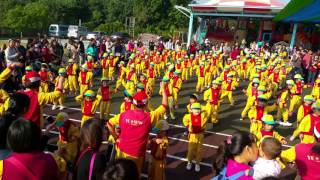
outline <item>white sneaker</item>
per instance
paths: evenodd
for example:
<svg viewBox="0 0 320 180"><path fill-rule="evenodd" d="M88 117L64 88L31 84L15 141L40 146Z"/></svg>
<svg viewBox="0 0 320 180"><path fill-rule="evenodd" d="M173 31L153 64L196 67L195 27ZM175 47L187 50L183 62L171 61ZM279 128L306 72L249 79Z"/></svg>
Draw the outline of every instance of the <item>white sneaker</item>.
<svg viewBox="0 0 320 180"><path fill-rule="evenodd" d="M57 109L57 105L53 105L52 107L52 111L53 110Z"/></svg>
<svg viewBox="0 0 320 180"><path fill-rule="evenodd" d="M164 115L164 120L167 120L168 119L167 115Z"/></svg>
<svg viewBox="0 0 320 180"><path fill-rule="evenodd" d="M292 123L288 122L283 122L283 126L287 126L288 127L292 126Z"/></svg>
<svg viewBox="0 0 320 180"><path fill-rule="evenodd" d="M187 170L191 170L192 168L192 164L189 160L186 167Z"/></svg>
<svg viewBox="0 0 320 180"><path fill-rule="evenodd" d="M195 172L200 172L200 165L199 164L195 164Z"/></svg>
<svg viewBox="0 0 320 180"><path fill-rule="evenodd" d="M60 106L59 110L62 111L65 107L64 106Z"/></svg>
<svg viewBox="0 0 320 180"><path fill-rule="evenodd" d="M242 117L238 120L243 121L243 118Z"/></svg>

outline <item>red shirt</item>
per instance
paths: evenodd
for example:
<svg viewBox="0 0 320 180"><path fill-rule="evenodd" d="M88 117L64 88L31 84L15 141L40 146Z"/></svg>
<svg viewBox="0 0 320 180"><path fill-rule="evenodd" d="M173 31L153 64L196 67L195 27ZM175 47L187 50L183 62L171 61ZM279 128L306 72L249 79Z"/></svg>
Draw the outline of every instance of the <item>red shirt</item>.
<svg viewBox="0 0 320 180"><path fill-rule="evenodd" d="M299 170L299 176L300 174L302 180L313 180L320 179L320 172L319 174L320 168L320 157L310 151L315 144L299 144L295 146L296 158L295 163L296 161L298 172Z"/></svg>

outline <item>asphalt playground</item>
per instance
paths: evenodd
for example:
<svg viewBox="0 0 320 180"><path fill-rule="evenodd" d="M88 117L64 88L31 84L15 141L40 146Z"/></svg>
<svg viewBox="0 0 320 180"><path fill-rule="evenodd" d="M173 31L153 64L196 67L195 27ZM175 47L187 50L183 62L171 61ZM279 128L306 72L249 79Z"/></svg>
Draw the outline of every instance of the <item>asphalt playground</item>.
<svg viewBox="0 0 320 180"><path fill-rule="evenodd" d="M183 84L182 89L179 95L179 108L175 111L176 118L175 120L167 119L170 124L170 128L168 136L169 140L169 146L167 152L167 166L166 175L169 180L173 179L196 180L207 180L212 178L211 160L217 149L220 144L235 131L240 130L249 131L249 127L250 123L248 119L240 120L241 112L245 106L247 97L245 95L241 90L246 89L249 82L241 81L240 85L234 93L235 105L231 107L227 98L223 101L219 110L219 123L214 125L212 128L205 131L205 138L202 151L203 158L201 164L201 172L195 173L194 168L190 171L185 170L186 162L186 158L188 143L187 138L183 133L187 130L182 124L182 118L187 111L186 109L189 99L189 94L195 93L196 82L196 78L192 77L188 82ZM80 105L74 99L75 95L66 96L65 103L66 108L63 111L68 113L71 120L80 124L82 113L81 115ZM123 93L120 92L112 96L111 112L111 116L119 113L120 106L123 101ZM292 127L276 127L276 130L289 141L289 137L293 132L296 126L295 120L296 114L289 121L294 123ZM294 167L287 167L281 174L281 179L295 179L296 171ZM155 92L152 98L152 102L156 107L161 104L161 97L158 93L160 80L157 80ZM46 115L56 115L60 110L51 110L51 105L47 105L43 107L43 113ZM288 145L284 145L283 148L286 149L291 147L298 143L298 139L293 142L289 142ZM55 143L57 139L57 132L52 132L51 144ZM147 178L147 167L144 168L143 178ZM96 79L94 90L98 88L99 81ZM200 99L203 100L203 95L204 94L199 94ZM97 112L95 117L99 118L99 112ZM114 87L116 83L112 83L112 87ZM305 92L310 92L308 88ZM107 144L106 140L103 144ZM146 160L149 156L148 154ZM271 113L275 114L276 112Z"/></svg>

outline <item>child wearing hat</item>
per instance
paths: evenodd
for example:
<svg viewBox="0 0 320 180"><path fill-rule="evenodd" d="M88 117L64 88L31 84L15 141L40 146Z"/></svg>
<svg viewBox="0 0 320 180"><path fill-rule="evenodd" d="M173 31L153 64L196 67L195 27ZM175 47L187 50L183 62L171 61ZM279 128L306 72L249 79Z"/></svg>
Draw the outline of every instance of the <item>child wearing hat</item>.
<svg viewBox="0 0 320 180"><path fill-rule="evenodd" d="M60 108L60 111L64 109L64 105L65 93L69 88L69 86L68 81L64 81L63 88L63 90L58 99L54 100L53 104L55 105L52 106L52 110L55 110L59 104ZM60 68L58 71L59 76L57 76L54 82L55 82L55 86L57 89L59 82L62 77L65 78L66 78L66 72L65 68ZM55 90L57 90L56 88Z"/></svg>
<svg viewBox="0 0 320 180"><path fill-rule="evenodd" d="M79 96L75 97L75 100L81 104L82 114L83 114L81 122L81 126L88 120L95 117L95 115L96 111L100 104L102 98L101 95L96 95L94 91L90 90L86 90L86 92L82 95L80 94Z"/></svg>
<svg viewBox="0 0 320 180"><path fill-rule="evenodd" d="M167 178L165 178L166 164L166 155L167 155L166 151L168 147L169 144L167 136L167 131L169 130L169 126L168 122L164 120L159 120L154 127L151 132L156 134L156 136L150 140L151 158L151 162L148 177L148 179L153 180L163 180Z"/></svg>
<svg viewBox="0 0 320 180"><path fill-rule="evenodd" d="M207 61L205 64L205 78L204 87L209 88L211 86L212 80L212 75L213 69L210 61Z"/></svg>
<svg viewBox="0 0 320 180"><path fill-rule="evenodd" d="M93 76L94 67L95 69L97 66L94 62L93 56L89 55L87 57L87 61L83 64L87 65L87 68L88 72L87 73L91 76Z"/></svg>
<svg viewBox="0 0 320 180"><path fill-rule="evenodd" d="M118 75L116 83L116 91L117 89L117 92L122 84L125 88L125 82L126 70L125 63L124 61L120 61L119 65L118 66Z"/></svg>
<svg viewBox="0 0 320 180"><path fill-rule="evenodd" d="M133 99L132 95L133 96L128 90L124 90L124 102L121 104L120 109L120 113L122 113L129 110L133 110L135 108L133 103Z"/></svg>
<svg viewBox="0 0 320 180"><path fill-rule="evenodd" d="M189 141L188 148L187 158L188 162L186 168L187 170L191 170L192 166L192 160L196 161L195 167L195 171L198 172L200 171L200 163L202 156L202 146L204 139L204 132L208 119L208 112L206 111L201 112L201 107L200 103L193 103L191 106L191 112L190 114L186 114L183 118L183 125L187 127L189 132L188 141Z"/></svg>
<svg viewBox="0 0 320 180"><path fill-rule="evenodd" d="M308 95L304 96L304 103L301 105L300 106L297 113L297 126L298 128L301 121L303 118L311 113L311 111L312 107L311 109L312 104L315 100L312 95Z"/></svg>
<svg viewBox="0 0 320 180"><path fill-rule="evenodd" d="M199 93L202 93L204 89L205 73L205 68L204 64L205 66L204 62L201 62L199 67L197 68L196 73L196 74L198 78L196 87L196 91Z"/></svg>
<svg viewBox="0 0 320 180"><path fill-rule="evenodd" d="M101 85L99 89L97 94L102 96L100 97L102 97L100 105L100 120L105 120L109 117L110 111L111 99L113 94L116 93L116 90L112 89L110 86L110 81L106 78L101 78Z"/></svg>
<svg viewBox="0 0 320 180"><path fill-rule="evenodd" d="M290 86L291 88L294 84L293 80L287 80L287 83L286 81L288 88L286 89L285 89L281 92L277 101L278 104L277 119L280 123L280 125L285 126L290 126L293 124L289 122L288 123L289 115L288 103L290 102L289 97L290 99L289 89ZM281 118L284 121L282 122L281 123Z"/></svg>
<svg viewBox="0 0 320 180"><path fill-rule="evenodd" d="M108 58L108 64L107 62L108 70L108 77L112 82L115 78L114 75L115 67L119 59L119 57L114 57L114 53L112 52Z"/></svg>
<svg viewBox="0 0 320 180"><path fill-rule="evenodd" d="M220 102L219 102L221 94L221 90L220 87L221 83L217 80L214 80L212 83L212 87L204 92L204 101L207 101L206 108L209 113L210 114L208 114L211 119L211 122L214 123L218 123L218 111L220 106Z"/></svg>
<svg viewBox="0 0 320 180"><path fill-rule="evenodd" d="M317 79L316 80L312 89L312 93L311 91L312 96L316 99L320 99L320 74L319 74Z"/></svg>
<svg viewBox="0 0 320 180"><path fill-rule="evenodd" d="M287 84L288 90L290 94L290 100L289 113L288 113L290 118L295 110L296 109L301 105L301 94L302 88L300 91L298 88L297 84L292 80L287 80Z"/></svg>
<svg viewBox="0 0 320 180"><path fill-rule="evenodd" d="M290 141L293 141L298 135L302 143L314 143L315 141L314 135L313 134L313 130L315 125L320 122L320 100L316 100L312 105L312 113L311 113L303 118L297 129L295 130L293 134L290 138Z"/></svg>
<svg viewBox="0 0 320 180"><path fill-rule="evenodd" d="M168 98L168 107L169 113L171 117L171 119L175 119L174 110L174 105L173 88L172 83L171 83L169 78L166 76L164 76L162 80L163 84L164 84L163 88L160 88L159 93L160 96L163 92L165 92ZM167 113L164 116L165 121L168 118Z"/></svg>
<svg viewBox="0 0 320 180"><path fill-rule="evenodd" d="M181 72L180 70L176 70L174 73L174 75L172 79L170 79L171 85L172 83L173 91L174 105L175 109L178 109L178 101L179 93L182 87L182 79L180 77Z"/></svg>
<svg viewBox="0 0 320 180"><path fill-rule="evenodd" d="M230 73L227 76L227 80L222 82L222 88L221 101L222 99L222 102L224 97L228 97L231 107L232 106L234 105L233 92L237 87L238 86L238 82L235 80L234 79L234 74Z"/></svg>
<svg viewBox="0 0 320 180"><path fill-rule="evenodd" d="M81 72L79 74L78 80L80 88L80 95L83 95L89 88L93 86L93 80L92 73L88 73L88 68L86 64L85 64L81 66Z"/></svg>
<svg viewBox="0 0 320 180"><path fill-rule="evenodd" d="M53 77L48 68L48 65L46 63L42 63L41 65L41 69L40 69L39 73L41 80L39 92L45 92L45 93L49 92L49 83L52 79L53 81Z"/></svg>
<svg viewBox="0 0 320 180"><path fill-rule="evenodd" d="M108 75L109 71L108 57L108 53L104 53L101 60L100 61L100 65L102 69L102 78L108 78L109 80L109 73Z"/></svg>
<svg viewBox="0 0 320 180"><path fill-rule="evenodd" d="M76 94L79 91L78 82L76 77L77 75L78 66L74 61L73 59L69 59L68 62L67 71L66 69L68 77L68 81L70 93L74 92L72 93Z"/></svg>
<svg viewBox="0 0 320 180"><path fill-rule="evenodd" d="M274 130L274 128L276 125L276 123L272 115L267 114L263 115L262 120L263 127L262 128L256 135L257 138L261 143L265 137L273 137L277 139L282 144L287 144L287 142L284 137L279 134L279 133Z"/></svg>
<svg viewBox="0 0 320 180"><path fill-rule="evenodd" d="M29 72L33 71L33 70L32 66L26 66L25 71L26 74ZM26 75L23 75L22 78L22 85L25 86L25 77Z"/></svg>
<svg viewBox="0 0 320 180"><path fill-rule="evenodd" d="M184 58L182 69L182 80L185 84L186 83L189 77L189 70L191 65L190 65L188 60L188 56L187 54Z"/></svg>
<svg viewBox="0 0 320 180"><path fill-rule="evenodd" d="M245 108L244 109L241 114L241 116L240 120L242 120L246 117L249 110L250 110L251 106L253 106L257 96L258 96L258 87L260 83L260 80L258 78L254 78L252 81L252 83L249 83L247 90L243 90L243 91L246 95L248 97Z"/></svg>
<svg viewBox="0 0 320 180"><path fill-rule="evenodd" d="M264 114L268 114L276 109L276 104L274 104L270 106L267 103L268 99L267 95L263 94L262 94L258 96L256 102L254 106L252 106L248 113L248 116L251 122L250 127L250 132L256 135L261 129L262 127L262 118Z"/></svg>
<svg viewBox="0 0 320 180"><path fill-rule="evenodd" d="M132 65L129 65L129 72L127 69L126 74L126 83L123 85L128 91L133 92L135 91L135 85L136 85L138 81L137 76L135 72L135 68L134 64L130 64Z"/></svg>
<svg viewBox="0 0 320 180"><path fill-rule="evenodd" d="M147 87L150 91L150 92L152 95L154 91L155 81L156 75L155 77L154 63L152 62L151 61L149 68L147 70Z"/></svg>

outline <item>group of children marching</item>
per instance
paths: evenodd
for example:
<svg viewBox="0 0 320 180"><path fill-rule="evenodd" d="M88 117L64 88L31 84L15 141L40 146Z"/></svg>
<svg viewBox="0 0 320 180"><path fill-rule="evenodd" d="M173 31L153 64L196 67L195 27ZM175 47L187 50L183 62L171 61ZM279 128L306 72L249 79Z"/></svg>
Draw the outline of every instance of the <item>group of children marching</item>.
<svg viewBox="0 0 320 180"><path fill-rule="evenodd" d="M183 84L187 83L190 77L197 76L196 93L190 95L190 101L186 108L187 112L181 121L188 129L187 133L189 143L188 148L186 169L191 171L193 159L195 163L195 171L200 172L201 152L205 130L210 128L219 121L219 108L225 97L227 97L231 106L235 106L234 92L239 90L241 81L249 82L247 88L241 92L247 97L247 102L241 114L240 120L250 119L250 132L256 135L259 140L270 136L276 138L283 144L287 143L286 139L273 129L275 125L292 126L288 119L297 112L297 127L290 139L291 142L298 136L303 143L314 143L313 130L316 123L320 121L320 77L315 81L311 94L302 97L305 87L302 75L297 74L289 79L288 75L292 68L287 66L287 57L283 54L272 54L267 62L264 52L247 54L243 52L234 59L229 58L223 63L223 53L218 51L199 51L195 54L189 54L183 50L179 51L164 50L163 52L149 51L141 52L137 51L131 54L127 63L122 61L112 53L104 53L101 60L94 61L92 56L88 55L85 64L78 65L73 59L68 60L67 65L59 69L56 78L49 69L47 64L42 64L39 73L41 81L39 92L49 92L49 83L55 83L56 88L61 77L67 78L58 97L53 102L52 109L60 108L61 111L65 108L64 101L66 94L78 95L74 98L81 105L82 115L81 125L89 119L95 117L96 112L99 108L101 123L109 119L112 96L122 90L124 99L120 107L120 113L134 108L133 101L133 96L136 92L145 91L148 96L148 110L153 110L152 98L155 93L156 80L161 80L165 85L159 90L160 96L164 91L168 97L168 111L161 121L155 127L157 135L150 141L153 160L151 174L152 179L161 179L159 173L164 175L165 165L165 154L169 143L165 133L169 128L166 118L176 119L175 111L179 106L179 94L183 88ZM59 113L56 119L56 125L60 133L59 148L65 148L63 157L67 162L75 158L75 153L76 144L74 140L80 133L75 129L65 113ZM98 88L95 92L94 70L101 67L102 74ZM6 100L5 92L1 91L3 95L0 104L0 110ZM26 66L26 75L33 70L31 66ZM276 110L276 119L270 113ZM111 82L115 82L115 88L111 87ZM203 92L203 99L198 97ZM24 77L23 82L29 80ZM202 99L205 103L201 106Z"/></svg>

